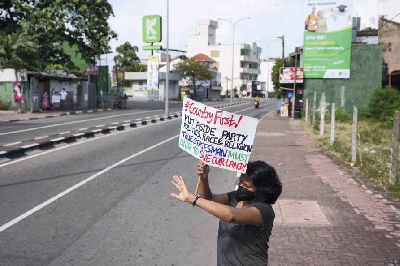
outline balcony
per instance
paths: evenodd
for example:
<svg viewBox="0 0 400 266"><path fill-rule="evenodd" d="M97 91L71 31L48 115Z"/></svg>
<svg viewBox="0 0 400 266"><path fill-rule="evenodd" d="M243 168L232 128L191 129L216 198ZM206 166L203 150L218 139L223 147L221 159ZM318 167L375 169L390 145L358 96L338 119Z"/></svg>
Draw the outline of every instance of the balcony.
<svg viewBox="0 0 400 266"><path fill-rule="evenodd" d="M240 72L243 73L257 75L261 74L261 73L260 69L246 68L240 68Z"/></svg>
<svg viewBox="0 0 400 266"><path fill-rule="evenodd" d="M241 55L239 58L241 62L259 63L261 62L261 60L257 58L251 58L250 56L246 55Z"/></svg>

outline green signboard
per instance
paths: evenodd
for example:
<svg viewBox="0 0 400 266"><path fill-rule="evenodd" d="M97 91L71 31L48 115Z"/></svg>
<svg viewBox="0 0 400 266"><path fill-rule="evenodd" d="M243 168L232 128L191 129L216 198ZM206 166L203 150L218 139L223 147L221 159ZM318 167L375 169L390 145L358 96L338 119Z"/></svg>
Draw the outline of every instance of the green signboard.
<svg viewBox="0 0 400 266"><path fill-rule="evenodd" d="M142 46L142 50L146 51L147 50L162 50L162 46L156 45L149 45L145 46Z"/></svg>
<svg viewBox="0 0 400 266"><path fill-rule="evenodd" d="M304 64L304 78L314 78L318 79L325 78L350 78L351 51L352 39L352 6L353 0L341 0L341 2L329 0L306 0L306 11L304 27L303 66Z"/></svg>
<svg viewBox="0 0 400 266"><path fill-rule="evenodd" d="M148 43L154 43L161 42L162 40L162 20L161 16L157 15L147 15L149 16L144 16L142 19L142 32L143 42Z"/></svg>

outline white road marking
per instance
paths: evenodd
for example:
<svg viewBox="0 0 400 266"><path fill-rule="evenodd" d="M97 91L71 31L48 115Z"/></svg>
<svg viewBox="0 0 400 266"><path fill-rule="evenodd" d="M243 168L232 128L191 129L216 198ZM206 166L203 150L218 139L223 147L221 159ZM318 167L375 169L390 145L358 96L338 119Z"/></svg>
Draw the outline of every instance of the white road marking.
<svg viewBox="0 0 400 266"><path fill-rule="evenodd" d="M72 124L81 123L89 121L93 121L110 118L124 116L139 114L151 112L157 112L161 110L152 110L150 111L145 111L130 113L117 115L101 117L99 118L88 119L76 121L69 122L63 123L55 124L39 127L31 128L20 130L13 131L9 132L0 133L0 136L5 135L14 134L31 131L48 128L56 127L64 125L68 125Z"/></svg>
<svg viewBox="0 0 400 266"><path fill-rule="evenodd" d="M2 146L12 146L17 145L22 143L20 140L19 142L9 143Z"/></svg>
<svg viewBox="0 0 400 266"><path fill-rule="evenodd" d="M83 133L78 133L73 135L74 137L78 137L86 134Z"/></svg>
<svg viewBox="0 0 400 266"><path fill-rule="evenodd" d="M24 149L25 149L37 146L40 144L38 143L32 143L34 144L30 144L22 146L20 147Z"/></svg>
<svg viewBox="0 0 400 266"><path fill-rule="evenodd" d="M64 140L65 138L66 137L61 137L59 138L49 140L53 142Z"/></svg>
<svg viewBox="0 0 400 266"><path fill-rule="evenodd" d="M37 212L43 208L66 195L98 177L105 173L122 164L136 157L145 153L166 143L170 141L179 137L179 134L174 136L159 143L149 147L120 161L91 176L84 180L67 189L46 201L40 204L28 211L0 227L0 232L2 232L33 214Z"/></svg>
<svg viewBox="0 0 400 266"><path fill-rule="evenodd" d="M34 138L34 140L38 140L43 139L48 137L50 136L41 136L43 137L38 137Z"/></svg>

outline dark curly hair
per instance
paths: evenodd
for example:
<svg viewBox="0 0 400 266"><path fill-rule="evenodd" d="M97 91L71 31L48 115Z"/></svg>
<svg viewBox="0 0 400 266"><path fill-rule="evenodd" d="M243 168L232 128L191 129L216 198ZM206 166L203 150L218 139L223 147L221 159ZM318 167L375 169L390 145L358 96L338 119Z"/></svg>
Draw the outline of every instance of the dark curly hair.
<svg viewBox="0 0 400 266"><path fill-rule="evenodd" d="M277 173L274 168L263 161L257 161L249 162L247 168L246 172L246 176L250 177L253 183L256 188L255 197L254 201L263 202L270 204L274 204L280 195L282 191L282 185Z"/></svg>

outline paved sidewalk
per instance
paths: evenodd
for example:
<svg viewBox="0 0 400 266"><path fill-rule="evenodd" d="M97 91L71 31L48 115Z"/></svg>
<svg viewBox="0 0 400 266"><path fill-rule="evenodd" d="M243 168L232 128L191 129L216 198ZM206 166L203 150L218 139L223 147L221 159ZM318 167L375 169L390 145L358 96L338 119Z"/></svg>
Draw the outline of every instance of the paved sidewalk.
<svg viewBox="0 0 400 266"><path fill-rule="evenodd" d="M301 121L271 115L263 119L259 124L252 154L252 160L261 159L271 163L276 169L283 183L283 192L279 201L274 206L276 213L276 218L270 244L270 265L341 265L400 265L400 206L398 199L393 199L381 189L377 188L356 170L332 156L317 149L313 144L311 139L303 129Z"/></svg>

